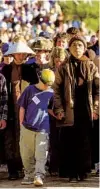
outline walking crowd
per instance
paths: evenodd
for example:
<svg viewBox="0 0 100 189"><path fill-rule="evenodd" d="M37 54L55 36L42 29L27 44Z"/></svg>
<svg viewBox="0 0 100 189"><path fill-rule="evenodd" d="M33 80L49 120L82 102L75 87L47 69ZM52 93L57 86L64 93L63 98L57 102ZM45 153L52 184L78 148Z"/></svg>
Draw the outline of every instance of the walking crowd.
<svg viewBox="0 0 100 189"><path fill-rule="evenodd" d="M95 169L95 174L99 175L99 76L99 62L100 56L99 41L99 29L95 34L90 36L90 40L87 41L87 39L83 29L78 25L78 27L71 22L66 24L63 21L63 15L60 6L54 0L44 2L40 1L22 4L8 1L1 6L5 9L6 16L2 14L2 20L0 20L0 105L0 164L7 164L8 172L8 179L12 181L23 177L22 184L30 184L34 183L35 186L42 186L47 173L60 178L68 178L70 183L74 178L77 181L82 181L86 179L93 169ZM7 6L11 9L7 12ZM43 5L47 3L48 6Z"/></svg>

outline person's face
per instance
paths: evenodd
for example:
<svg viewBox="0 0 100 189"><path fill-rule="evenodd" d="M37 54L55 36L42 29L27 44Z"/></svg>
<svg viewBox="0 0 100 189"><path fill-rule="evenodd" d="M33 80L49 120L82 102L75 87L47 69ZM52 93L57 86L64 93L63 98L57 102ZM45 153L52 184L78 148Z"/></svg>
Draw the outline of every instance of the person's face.
<svg viewBox="0 0 100 189"><path fill-rule="evenodd" d="M18 61L18 64L22 62L22 61L26 59L27 55L22 53L17 54L17 53L13 55L13 56L16 61L16 65Z"/></svg>
<svg viewBox="0 0 100 189"><path fill-rule="evenodd" d="M8 36L10 39L12 37L12 33L13 32L9 31Z"/></svg>
<svg viewBox="0 0 100 189"><path fill-rule="evenodd" d="M46 31L47 27L44 23L42 26L41 24L41 30Z"/></svg>
<svg viewBox="0 0 100 189"><path fill-rule="evenodd" d="M63 62L60 58L56 58L55 56L54 60L55 66L57 69Z"/></svg>
<svg viewBox="0 0 100 189"><path fill-rule="evenodd" d="M47 52L44 50L38 50L40 51L36 51L36 55L35 59L36 57L36 62L39 64L43 64L47 63L47 60L48 52Z"/></svg>
<svg viewBox="0 0 100 189"><path fill-rule="evenodd" d="M4 62L5 64L9 64L13 61L13 57L6 56L2 57L4 58Z"/></svg>
<svg viewBox="0 0 100 189"><path fill-rule="evenodd" d="M92 36L90 42L93 44L97 43L96 42L96 37L94 36Z"/></svg>
<svg viewBox="0 0 100 189"><path fill-rule="evenodd" d="M80 59L84 53L85 52L85 48L83 43L81 41L77 40L73 41L70 47L69 48L69 49L71 53L75 58Z"/></svg>
<svg viewBox="0 0 100 189"><path fill-rule="evenodd" d="M58 38L56 44L56 46L63 47L65 47L66 43L66 39L62 38Z"/></svg>

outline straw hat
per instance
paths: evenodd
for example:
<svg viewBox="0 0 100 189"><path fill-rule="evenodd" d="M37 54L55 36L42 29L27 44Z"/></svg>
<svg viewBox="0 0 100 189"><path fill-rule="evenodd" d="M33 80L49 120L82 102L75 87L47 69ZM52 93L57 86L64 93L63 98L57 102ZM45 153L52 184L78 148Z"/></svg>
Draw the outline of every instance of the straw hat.
<svg viewBox="0 0 100 189"><path fill-rule="evenodd" d="M16 43L14 43L12 44L9 49L4 55L6 56L14 54L21 54L19 53L27 54L31 54L35 55L35 53L32 49L31 51L31 48L28 47L27 44L21 41L20 41Z"/></svg>

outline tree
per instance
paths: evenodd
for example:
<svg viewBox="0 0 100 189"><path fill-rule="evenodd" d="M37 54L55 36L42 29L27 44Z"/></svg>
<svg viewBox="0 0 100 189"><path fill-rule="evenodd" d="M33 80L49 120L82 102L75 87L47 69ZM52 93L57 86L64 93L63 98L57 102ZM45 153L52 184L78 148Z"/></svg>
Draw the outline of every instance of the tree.
<svg viewBox="0 0 100 189"><path fill-rule="evenodd" d="M85 22L87 27L90 29L94 30L94 31L98 29L99 25L99 1L86 0L80 1L82 0L72 0L70 1L66 0L64 1L59 1L59 3L61 7L62 11L64 15L65 21L70 20L72 20L76 18L80 21L84 21Z"/></svg>

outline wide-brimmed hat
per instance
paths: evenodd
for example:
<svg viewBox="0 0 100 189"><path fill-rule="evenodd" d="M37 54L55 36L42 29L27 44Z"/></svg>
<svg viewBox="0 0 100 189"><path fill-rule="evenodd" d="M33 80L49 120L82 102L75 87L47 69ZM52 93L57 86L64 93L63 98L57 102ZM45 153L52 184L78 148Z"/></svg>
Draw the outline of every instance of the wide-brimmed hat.
<svg viewBox="0 0 100 189"><path fill-rule="evenodd" d="M37 39L36 43L35 41L32 47L33 50L40 50L51 51L53 47L53 41L50 39L46 39L42 37L38 39Z"/></svg>
<svg viewBox="0 0 100 189"><path fill-rule="evenodd" d="M27 54L31 54L35 55L35 53L32 49L27 46L28 45L23 42L19 41L20 42L14 43L12 44L9 49L4 55L6 56L14 54L21 54L19 53Z"/></svg>

